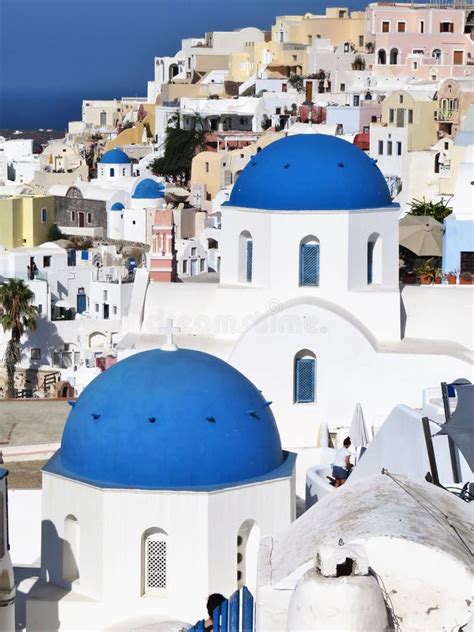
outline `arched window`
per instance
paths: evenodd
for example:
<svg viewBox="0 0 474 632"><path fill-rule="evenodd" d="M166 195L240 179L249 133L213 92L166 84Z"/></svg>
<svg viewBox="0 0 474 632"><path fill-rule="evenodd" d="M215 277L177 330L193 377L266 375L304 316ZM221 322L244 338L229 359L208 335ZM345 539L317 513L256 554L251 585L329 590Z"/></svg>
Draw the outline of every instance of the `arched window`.
<svg viewBox="0 0 474 632"><path fill-rule="evenodd" d="M376 233L369 236L367 244L367 284L378 283L378 284L382 283L382 239L380 235Z"/></svg>
<svg viewBox="0 0 474 632"><path fill-rule="evenodd" d="M435 174L439 174L440 170L440 152L439 152L435 155L434 166L434 172Z"/></svg>
<svg viewBox="0 0 474 632"><path fill-rule="evenodd" d="M166 591L167 587L168 547L168 539L167 534L164 530L157 528L150 528L145 531L142 537L142 594L161 594Z"/></svg>
<svg viewBox="0 0 474 632"><path fill-rule="evenodd" d="M434 49L432 52L432 57L437 60L440 61L442 56L442 50L440 49Z"/></svg>
<svg viewBox="0 0 474 632"><path fill-rule="evenodd" d="M239 280L242 282L251 283L253 278L253 239L251 235L248 231L244 231L240 234L239 241Z"/></svg>
<svg viewBox="0 0 474 632"><path fill-rule="evenodd" d="M77 518L73 515L69 515L65 518L64 525L64 529L62 551L62 568L63 580L66 585L70 587L71 583L79 581L80 536L80 526Z"/></svg>
<svg viewBox="0 0 474 632"><path fill-rule="evenodd" d="M392 48L390 52L390 65L397 65L398 63L398 57L399 53L398 49L394 48Z"/></svg>
<svg viewBox="0 0 474 632"><path fill-rule="evenodd" d="M295 403L314 403L316 400L316 355L310 351L306 349L297 353L294 359L294 399Z"/></svg>
<svg viewBox="0 0 474 632"><path fill-rule="evenodd" d="M242 524L238 532L237 539L237 589L246 586L252 594L256 595L258 554L260 539L260 529L254 520L249 519Z"/></svg>
<svg viewBox="0 0 474 632"><path fill-rule="evenodd" d="M115 170L114 168L110 168L109 173L110 177L114 177L115 175Z"/></svg>
<svg viewBox="0 0 474 632"><path fill-rule="evenodd" d="M387 64L386 63L386 51L383 49L379 49L377 57L378 61L378 64L383 65Z"/></svg>
<svg viewBox="0 0 474 632"><path fill-rule="evenodd" d="M320 270L320 247L319 240L314 236L306 236L300 243L300 259L299 266L300 286L319 286Z"/></svg>

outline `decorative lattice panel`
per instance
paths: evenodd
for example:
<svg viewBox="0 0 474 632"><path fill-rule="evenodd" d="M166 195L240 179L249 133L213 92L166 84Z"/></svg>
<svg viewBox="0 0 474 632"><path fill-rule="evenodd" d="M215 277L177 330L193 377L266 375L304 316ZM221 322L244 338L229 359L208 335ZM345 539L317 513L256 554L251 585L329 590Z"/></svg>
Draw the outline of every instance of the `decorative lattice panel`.
<svg viewBox="0 0 474 632"><path fill-rule="evenodd" d="M246 282L252 282L253 266L253 241L249 239L246 245Z"/></svg>
<svg viewBox="0 0 474 632"><path fill-rule="evenodd" d="M167 583L167 543L162 540L147 539L146 544L146 583L145 587L147 591L154 591L166 589Z"/></svg>
<svg viewBox="0 0 474 632"><path fill-rule="evenodd" d="M319 286L320 253L318 244L304 244L301 248L301 276L300 283L304 286L310 285L311 286Z"/></svg>
<svg viewBox="0 0 474 632"><path fill-rule="evenodd" d="M296 361L296 396L295 398L297 402L315 402L315 360L310 358L301 358Z"/></svg>

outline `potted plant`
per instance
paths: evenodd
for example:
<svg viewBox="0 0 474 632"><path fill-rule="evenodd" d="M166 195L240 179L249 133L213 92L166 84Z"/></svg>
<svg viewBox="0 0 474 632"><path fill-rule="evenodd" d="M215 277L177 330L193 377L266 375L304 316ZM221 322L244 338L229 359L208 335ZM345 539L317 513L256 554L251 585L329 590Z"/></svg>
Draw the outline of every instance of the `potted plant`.
<svg viewBox="0 0 474 632"><path fill-rule="evenodd" d="M472 284L473 280L473 276L472 274L467 272L463 272L460 276L460 284Z"/></svg>
<svg viewBox="0 0 474 632"><path fill-rule="evenodd" d="M456 284L457 280L457 275L455 271L449 271L445 276L445 278L448 284Z"/></svg>
<svg viewBox="0 0 474 632"><path fill-rule="evenodd" d="M437 284L441 284L443 279L443 277L442 270L438 268L438 269L435 270L434 283Z"/></svg>
<svg viewBox="0 0 474 632"><path fill-rule="evenodd" d="M434 274L434 268L432 264L431 259L427 259L418 269L417 267L416 272L418 275L420 280L420 284L425 285L429 285L433 282Z"/></svg>

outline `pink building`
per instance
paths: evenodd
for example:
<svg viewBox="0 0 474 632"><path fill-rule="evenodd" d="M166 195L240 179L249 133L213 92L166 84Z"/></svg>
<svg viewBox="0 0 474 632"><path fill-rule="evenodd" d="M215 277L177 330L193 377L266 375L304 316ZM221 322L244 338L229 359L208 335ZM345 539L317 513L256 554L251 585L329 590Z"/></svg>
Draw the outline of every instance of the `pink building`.
<svg viewBox="0 0 474 632"><path fill-rule="evenodd" d="M377 74L392 74L410 76L414 78L438 81L451 76L458 77L474 76L474 13L472 9L455 8L451 5L432 5L387 3L371 3L366 10L366 44L373 48L375 56L373 71Z"/></svg>
<svg viewBox="0 0 474 632"><path fill-rule="evenodd" d="M152 228L152 245L150 253L150 280L157 282L174 282L176 279L176 262L175 239L175 229L172 210L157 210L155 213L154 222Z"/></svg>

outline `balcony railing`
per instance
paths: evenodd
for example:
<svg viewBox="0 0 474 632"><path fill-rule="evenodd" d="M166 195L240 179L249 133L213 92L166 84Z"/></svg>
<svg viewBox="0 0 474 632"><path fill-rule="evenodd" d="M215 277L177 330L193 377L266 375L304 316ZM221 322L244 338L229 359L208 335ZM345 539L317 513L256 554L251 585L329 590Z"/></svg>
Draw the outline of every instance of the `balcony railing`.
<svg viewBox="0 0 474 632"><path fill-rule="evenodd" d="M458 112L457 110L441 109L437 109L439 110L435 110L434 117L436 121L441 122L448 122L453 120L457 114Z"/></svg>

